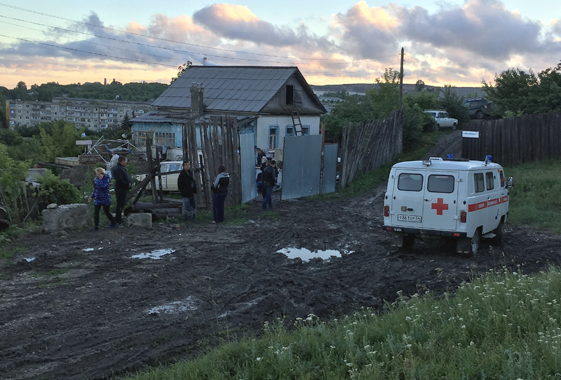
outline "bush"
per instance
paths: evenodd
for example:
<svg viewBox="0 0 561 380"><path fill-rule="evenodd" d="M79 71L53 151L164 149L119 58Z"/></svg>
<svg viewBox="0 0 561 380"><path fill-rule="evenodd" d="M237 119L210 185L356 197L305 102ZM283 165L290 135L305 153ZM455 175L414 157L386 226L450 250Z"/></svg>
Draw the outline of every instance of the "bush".
<svg viewBox="0 0 561 380"><path fill-rule="evenodd" d="M39 191L39 195L42 201L47 203L66 204L77 203L81 201L80 192L67 180L61 180L49 171L39 179L40 184Z"/></svg>

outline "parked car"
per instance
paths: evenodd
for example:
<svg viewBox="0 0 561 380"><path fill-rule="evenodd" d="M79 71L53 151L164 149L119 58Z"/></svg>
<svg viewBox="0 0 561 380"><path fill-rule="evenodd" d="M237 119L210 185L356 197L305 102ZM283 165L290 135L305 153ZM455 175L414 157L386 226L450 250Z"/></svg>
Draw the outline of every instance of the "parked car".
<svg viewBox="0 0 561 380"><path fill-rule="evenodd" d="M470 116L470 118L481 119L487 118L491 116L492 107L492 103L486 99L482 98L469 98L464 101L463 106L467 108Z"/></svg>
<svg viewBox="0 0 561 380"><path fill-rule="evenodd" d="M449 128L456 129L456 128L458 124L458 120L450 117L449 115L446 111L442 110L425 110L425 112L431 115L435 120L439 128Z"/></svg>
<svg viewBox="0 0 561 380"><path fill-rule="evenodd" d="M166 175L165 173L177 171L181 171L183 167L183 161L165 161L161 162L162 184L162 190L170 192L175 191L179 191L177 185L177 180L180 173L168 174ZM147 175L138 175L137 178L141 182ZM156 188L160 189L159 188L159 182L156 176ZM149 183L145 189L151 189L151 184Z"/></svg>

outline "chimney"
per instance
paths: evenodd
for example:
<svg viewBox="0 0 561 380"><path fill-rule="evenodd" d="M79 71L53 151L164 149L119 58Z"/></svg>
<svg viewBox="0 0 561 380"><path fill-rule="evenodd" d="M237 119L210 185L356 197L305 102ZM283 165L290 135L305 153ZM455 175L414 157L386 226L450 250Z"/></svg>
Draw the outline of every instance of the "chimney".
<svg viewBox="0 0 561 380"><path fill-rule="evenodd" d="M197 118L204 115L204 88L197 83L193 83L190 90L191 94L191 113L193 118Z"/></svg>

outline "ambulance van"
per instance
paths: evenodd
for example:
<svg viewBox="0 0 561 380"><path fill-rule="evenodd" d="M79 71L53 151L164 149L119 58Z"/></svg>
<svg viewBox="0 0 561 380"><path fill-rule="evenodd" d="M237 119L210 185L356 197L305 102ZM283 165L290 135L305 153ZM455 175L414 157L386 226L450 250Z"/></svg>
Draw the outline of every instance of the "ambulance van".
<svg viewBox="0 0 561 380"><path fill-rule="evenodd" d="M384 203L383 218L383 228L392 234L391 242L394 247L411 247L416 237L445 237L456 238L456 252L471 256L477 254L481 238L490 238L494 244L501 244L503 227L508 215L509 189L512 184L512 178L506 179L502 166L491 162L489 155L485 161L433 158L427 160L402 162L394 165L390 172Z"/></svg>

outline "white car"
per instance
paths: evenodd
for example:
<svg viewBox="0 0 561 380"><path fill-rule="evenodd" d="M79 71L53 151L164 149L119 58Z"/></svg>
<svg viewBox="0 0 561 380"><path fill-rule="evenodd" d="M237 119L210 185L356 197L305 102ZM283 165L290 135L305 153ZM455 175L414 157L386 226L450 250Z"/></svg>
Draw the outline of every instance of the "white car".
<svg viewBox="0 0 561 380"><path fill-rule="evenodd" d="M162 179L162 191L179 191L177 185L177 180L180 173L165 175L165 173L171 172L178 171L182 170L183 166L183 161L164 161L160 163L161 167ZM140 182L147 176L145 175L138 175L137 177ZM159 188L159 181L156 176L156 188L160 189ZM151 185L149 182L146 189L151 189Z"/></svg>
<svg viewBox="0 0 561 380"><path fill-rule="evenodd" d="M455 130L458 124L458 120L450 117L448 113L446 111L440 110L425 110L425 112L431 115L435 120L439 128L451 128Z"/></svg>

